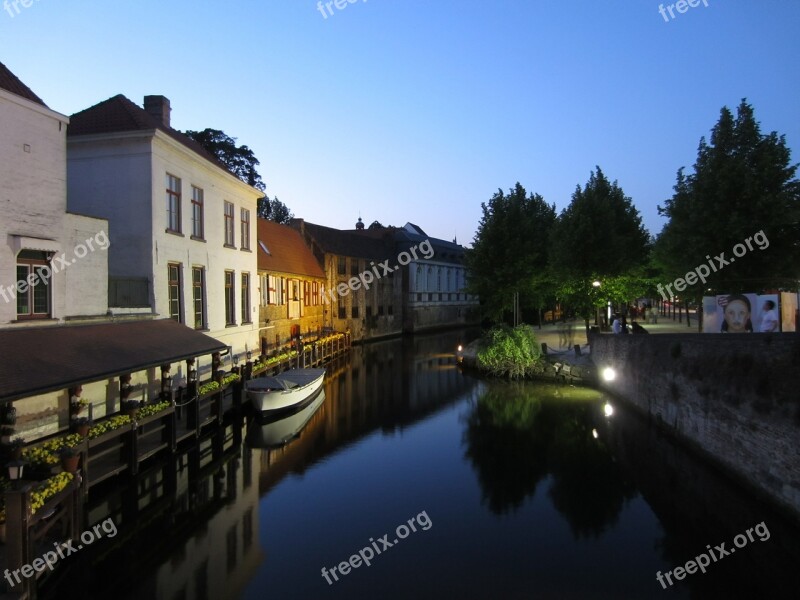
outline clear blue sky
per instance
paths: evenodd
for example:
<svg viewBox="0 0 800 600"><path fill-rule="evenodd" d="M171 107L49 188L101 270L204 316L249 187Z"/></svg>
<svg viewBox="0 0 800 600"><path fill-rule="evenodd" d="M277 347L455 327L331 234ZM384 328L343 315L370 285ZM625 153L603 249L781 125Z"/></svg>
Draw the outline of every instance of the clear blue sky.
<svg viewBox="0 0 800 600"><path fill-rule="evenodd" d="M736 107L743 96L753 104L763 132L785 133L795 162L800 161L800 65L800 1L707 0L666 23L655 0L495 0L358 0L324 19L315 0L243 0L236 2L129 0L35 0L13 17L0 10L0 59L54 109L69 115L121 92L140 105L145 94L163 94L172 101L172 126L181 129L219 128L254 149L270 196L279 196L299 217L334 227L351 228L360 213L365 222L401 225L411 220L436 237L471 242L480 217L480 203L518 181L562 210L596 164L632 198L652 234L664 225L655 208L671 195L677 168L694 164L698 142L717 121L722 106Z"/></svg>

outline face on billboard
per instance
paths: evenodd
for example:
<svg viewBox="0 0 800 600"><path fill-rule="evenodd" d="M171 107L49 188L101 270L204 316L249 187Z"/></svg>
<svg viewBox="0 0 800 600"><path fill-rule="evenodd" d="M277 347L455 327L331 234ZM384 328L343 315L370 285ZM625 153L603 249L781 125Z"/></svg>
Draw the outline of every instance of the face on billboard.
<svg viewBox="0 0 800 600"><path fill-rule="evenodd" d="M748 332L747 324L751 316L751 311L749 306L744 300L735 300L728 303L725 307L724 318L728 326L727 328L728 332L737 333Z"/></svg>

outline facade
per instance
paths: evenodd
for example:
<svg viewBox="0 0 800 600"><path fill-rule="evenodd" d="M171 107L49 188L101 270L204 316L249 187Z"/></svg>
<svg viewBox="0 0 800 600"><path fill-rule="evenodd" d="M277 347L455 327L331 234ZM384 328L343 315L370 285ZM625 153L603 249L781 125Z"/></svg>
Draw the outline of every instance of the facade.
<svg viewBox="0 0 800 600"><path fill-rule="evenodd" d="M395 243L390 235L369 236L359 231L344 231L309 223L301 219L294 219L292 223L323 268L326 276L323 316L323 327L339 331L350 331L353 341L363 341L402 333L403 270L386 272L380 267L381 263L393 266L396 260ZM371 278L372 282L363 283L367 278Z"/></svg>
<svg viewBox="0 0 800 600"><path fill-rule="evenodd" d="M66 138L69 119L51 109L0 62L0 214L0 327L10 327L59 324L71 320L102 317L107 313L107 272L108 224L104 220L67 212L66 157Z"/></svg>
<svg viewBox="0 0 800 600"><path fill-rule="evenodd" d="M290 227L258 218L258 268L260 297L259 316L259 332L261 352L265 353L281 346L301 335L322 333L325 311L330 309L325 303L326 278L324 271L302 239L298 231Z"/></svg>
<svg viewBox="0 0 800 600"><path fill-rule="evenodd" d="M411 261L404 268L406 272L403 280L408 283L403 295L403 330L410 333L434 328L462 326L479 322L479 299L465 291L467 274L464 262L464 248L457 243L429 237L422 229L410 222L402 228L396 229L394 234L399 254L415 247L426 249L427 253L411 253Z"/></svg>
<svg viewBox="0 0 800 600"><path fill-rule="evenodd" d="M198 144L170 127L170 102L162 96L146 96L143 109L121 94L72 116L67 140L68 205L71 210L108 219L112 244L109 250L109 301L112 313L144 312L170 318L218 339L238 354L258 347L258 308L256 230L257 199L264 194L233 176Z"/></svg>

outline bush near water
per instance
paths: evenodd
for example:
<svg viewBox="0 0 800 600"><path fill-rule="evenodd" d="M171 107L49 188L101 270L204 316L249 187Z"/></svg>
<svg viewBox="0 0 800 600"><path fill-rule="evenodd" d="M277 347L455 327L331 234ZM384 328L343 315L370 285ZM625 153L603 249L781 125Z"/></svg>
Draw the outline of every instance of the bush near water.
<svg viewBox="0 0 800 600"><path fill-rule="evenodd" d="M538 344L532 326L522 324L514 328L504 325L496 326L489 330L482 338L477 354L477 366L481 369L496 377L506 377L510 379L517 379L526 377L540 371L544 360L541 350Z"/></svg>

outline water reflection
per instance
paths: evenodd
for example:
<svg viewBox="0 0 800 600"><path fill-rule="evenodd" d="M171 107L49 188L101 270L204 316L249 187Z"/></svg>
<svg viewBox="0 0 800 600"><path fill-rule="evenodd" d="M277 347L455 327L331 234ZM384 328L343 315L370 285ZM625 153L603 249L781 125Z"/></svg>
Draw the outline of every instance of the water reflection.
<svg viewBox="0 0 800 600"><path fill-rule="evenodd" d="M152 469L89 506L91 524L112 515L120 533L115 540L85 548L41 597L154 598L161 600L295 598L490 598L654 598L665 592L674 598L739 597L744 590L752 597L780 598L786 589L796 589L800 544L797 529L617 404L609 415L604 396L592 390L530 383L479 382L456 369L451 350L469 337L454 333L375 343L355 348L349 358L329 367L323 399L280 421L228 425L225 434ZM668 571L694 557L709 544L728 540L765 519L773 536L664 592L655 580L656 571ZM320 575L320 568L333 566L423 509L434 524L424 535L414 535L369 567L359 569L330 587Z"/></svg>
<svg viewBox="0 0 800 600"><path fill-rule="evenodd" d="M625 501L635 496L634 485L626 479L599 431L606 431L607 423L600 415L602 394L585 389L525 383L508 383L492 382L479 398L468 417L465 435L466 453L477 473L484 501L495 515L516 511L547 476L553 478L548 493L555 507L568 521L575 538L599 536L615 523Z"/></svg>

